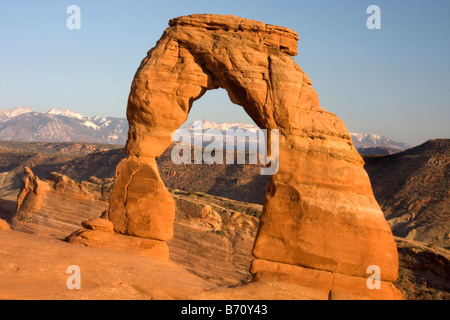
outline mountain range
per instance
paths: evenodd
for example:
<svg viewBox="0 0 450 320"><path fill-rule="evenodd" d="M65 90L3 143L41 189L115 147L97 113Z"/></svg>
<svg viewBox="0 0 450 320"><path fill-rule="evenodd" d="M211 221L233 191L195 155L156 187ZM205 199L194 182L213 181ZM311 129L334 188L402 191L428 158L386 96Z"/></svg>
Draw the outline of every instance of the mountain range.
<svg viewBox="0 0 450 320"><path fill-rule="evenodd" d="M127 139L128 123L126 118L104 117L90 117L68 110L61 110L54 108L41 112L37 112L27 107L17 107L7 110L0 109L0 140L22 141L29 142L79 142L102 143L124 145ZM373 133L366 134L360 133L351 133L353 143L360 153L367 154L390 154L410 148L411 146L402 142L397 142ZM203 137L205 141L202 145L209 143L208 129L217 129L223 134L230 129L243 129L255 132L259 129L256 125L234 122L228 122L219 124L207 119L201 119ZM194 122L183 125L181 129L187 129L194 136Z"/></svg>
<svg viewBox="0 0 450 320"><path fill-rule="evenodd" d="M385 137L383 137L373 133L366 134L358 133L350 133L355 147L361 154L391 154L411 148L411 145L401 142L397 142ZM224 136L227 130L233 130L240 129L247 130L251 132L257 132L259 128L255 125L243 123L229 122L218 124L206 118L183 125L182 129L188 130L191 134L191 137L201 134L203 135L203 143L200 145L206 148L211 141L211 137L215 134L209 129L218 129ZM257 136L255 135L249 137L249 142L253 142L256 147L257 143ZM196 144L195 139L192 139L192 144ZM173 142L178 142L175 138ZM201 123L201 132L199 129Z"/></svg>
<svg viewBox="0 0 450 320"><path fill-rule="evenodd" d="M17 107L9 110L0 110L0 140L9 140L31 142L90 142L114 144L125 144L127 138L128 124L126 118L102 117L87 117L69 110L59 110L54 108L43 112L37 112L27 107Z"/></svg>
<svg viewBox="0 0 450 320"><path fill-rule="evenodd" d="M394 150L398 151L402 151L411 148L412 146L406 143L402 142L397 142L385 137L383 137L373 133L366 134L358 133L351 133L351 137L354 144L357 149L376 148L385 148Z"/></svg>

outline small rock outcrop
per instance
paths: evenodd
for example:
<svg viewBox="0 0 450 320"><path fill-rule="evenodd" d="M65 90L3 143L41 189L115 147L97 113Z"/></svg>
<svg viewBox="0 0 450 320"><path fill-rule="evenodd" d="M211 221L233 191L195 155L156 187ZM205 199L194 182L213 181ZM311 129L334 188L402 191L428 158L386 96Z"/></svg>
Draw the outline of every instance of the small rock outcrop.
<svg viewBox="0 0 450 320"><path fill-rule="evenodd" d="M11 230L10 226L9 225L4 219L0 219L0 230Z"/></svg>
<svg viewBox="0 0 450 320"><path fill-rule="evenodd" d="M44 185L38 177L35 177L33 173L30 168L24 166L24 173L21 182L21 188L17 198L17 211L15 217L20 220L23 220L30 217L31 213L40 209L42 201L44 190L45 189Z"/></svg>
<svg viewBox="0 0 450 320"><path fill-rule="evenodd" d="M82 222L83 228L76 231L64 239L70 243L93 247L102 248L135 253L139 255L155 257L166 260L169 260L169 251L167 242L124 235L114 233L113 224L108 220L100 218L95 218Z"/></svg>

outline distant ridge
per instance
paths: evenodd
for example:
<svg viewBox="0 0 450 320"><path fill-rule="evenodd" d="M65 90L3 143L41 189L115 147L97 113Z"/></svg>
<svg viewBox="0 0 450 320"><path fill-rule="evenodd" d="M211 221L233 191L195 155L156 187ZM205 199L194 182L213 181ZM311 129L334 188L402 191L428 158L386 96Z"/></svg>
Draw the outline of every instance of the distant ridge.
<svg viewBox="0 0 450 320"><path fill-rule="evenodd" d="M128 123L125 118L103 117L88 117L69 110L61 110L54 108L41 112L37 112L27 107L18 107L7 110L0 110L0 140L32 142L82 142L116 144L124 145L127 139Z"/></svg>
<svg viewBox="0 0 450 320"><path fill-rule="evenodd" d="M373 133L366 134L358 133L351 133L351 137L355 147L358 149L367 148L381 148L390 149L394 150L401 151L411 148L412 146L406 143L401 142L397 142L385 137L383 137ZM388 154L390 153L385 153Z"/></svg>
<svg viewBox="0 0 450 320"><path fill-rule="evenodd" d="M350 133L354 145L361 154L369 154L373 155L390 154L405 150L412 147L411 145L401 142L397 142L385 137L383 137L373 133L366 134L358 133ZM209 129L217 129L223 133L230 129L241 129L255 131L260 129L255 125L244 123L228 122L219 124L207 119L197 120L202 123L203 135ZM194 125L196 121L183 125L182 128L188 130L193 134L194 132ZM206 136L207 140L209 141L207 134Z"/></svg>
<svg viewBox="0 0 450 320"><path fill-rule="evenodd" d="M432 139L420 145L402 152L380 157L364 156L365 168L369 175L372 184L375 197L383 210L390 225L395 235L429 243L446 248L450 248L450 168L450 139Z"/></svg>
<svg viewBox="0 0 450 320"><path fill-rule="evenodd" d="M128 123L126 118L104 117L88 117L68 109L62 110L55 108L40 112L35 111L28 107L17 107L7 110L0 109L0 140L32 142L78 142L101 143L124 145L127 139ZM362 154L390 154L410 148L409 144L394 141L388 138L374 134L350 133L355 147ZM247 123L233 122L216 123L207 119L201 119L203 133L209 129L217 129L223 133L230 129L234 130L239 129L254 131L259 129L256 125ZM182 128L194 133L194 122L183 124Z"/></svg>

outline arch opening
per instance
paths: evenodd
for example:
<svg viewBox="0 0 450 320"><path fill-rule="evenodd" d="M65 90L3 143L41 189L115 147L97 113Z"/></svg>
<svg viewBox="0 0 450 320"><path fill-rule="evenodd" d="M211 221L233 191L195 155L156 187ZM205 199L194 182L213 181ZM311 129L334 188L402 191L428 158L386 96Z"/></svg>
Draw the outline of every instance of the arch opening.
<svg viewBox="0 0 450 320"><path fill-rule="evenodd" d="M249 164L248 145L246 145L246 164L208 163L195 164L192 157L190 163L174 164L171 158L172 144L158 160L158 166L161 177L175 201L174 237L168 243L171 260L183 265L190 271L209 281L223 285L233 285L250 280L251 276L249 271L252 259L252 250L258 227L263 205L265 187L271 176L261 176L259 164ZM187 120L181 127L187 129L193 135L193 124L197 121L203 121L203 134L206 141L200 145L194 145L191 150L193 155L195 148L207 149L209 144L208 129L214 128L225 134L225 130L230 127L257 130L258 128L242 107L232 103L224 89L219 88L207 91L202 97L194 101Z"/></svg>

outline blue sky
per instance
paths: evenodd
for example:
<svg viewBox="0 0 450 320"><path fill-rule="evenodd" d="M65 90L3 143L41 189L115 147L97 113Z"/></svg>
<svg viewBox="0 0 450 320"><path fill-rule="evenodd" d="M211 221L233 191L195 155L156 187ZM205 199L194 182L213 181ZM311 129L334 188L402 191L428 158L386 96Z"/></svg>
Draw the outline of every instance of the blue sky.
<svg viewBox="0 0 450 320"><path fill-rule="evenodd" d="M450 0L404 0L388 1L366 0L250 1L243 0L213 1L126 1L122 0L100 1L63 0L43 1L0 1L0 108L7 109L18 106L28 106L38 111L54 108L69 109L87 115L125 117L127 99L134 74L141 61L160 37L171 18L194 13L232 14L294 29L299 35L299 55L294 59L310 77L319 96L322 107L338 115L352 132L375 133L395 140L417 145L431 138L450 138ZM189 120L205 117L217 122L251 122L242 108L231 104L224 90L208 91L203 98L195 102ZM73 3L81 8L81 30L70 30L66 27L67 7ZM381 30L369 30L366 26L367 6L377 4L381 10Z"/></svg>

